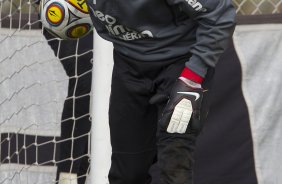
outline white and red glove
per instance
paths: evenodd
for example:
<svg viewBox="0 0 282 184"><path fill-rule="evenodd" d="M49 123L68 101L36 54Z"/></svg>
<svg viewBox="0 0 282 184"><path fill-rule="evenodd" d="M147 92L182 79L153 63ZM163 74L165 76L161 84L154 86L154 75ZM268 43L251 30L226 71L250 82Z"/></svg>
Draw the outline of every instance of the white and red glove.
<svg viewBox="0 0 282 184"><path fill-rule="evenodd" d="M201 125L200 121L201 115L201 106L203 98L203 93L206 91L202 88L201 83L203 82L203 78L191 70L189 68L185 67L172 90L171 89L170 98L163 112L162 117L160 123L161 130L165 130L169 133L177 133L181 134L189 132L194 133L198 133L201 129Z"/></svg>

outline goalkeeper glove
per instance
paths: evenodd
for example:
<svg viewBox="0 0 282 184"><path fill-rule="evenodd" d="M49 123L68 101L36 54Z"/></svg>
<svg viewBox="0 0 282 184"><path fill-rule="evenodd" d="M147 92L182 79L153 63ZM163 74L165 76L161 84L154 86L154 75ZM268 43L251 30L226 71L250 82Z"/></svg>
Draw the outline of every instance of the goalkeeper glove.
<svg viewBox="0 0 282 184"><path fill-rule="evenodd" d="M170 94L170 98L163 112L162 117L160 123L161 130L165 130L169 133L177 133L181 134L186 133L194 133L198 134L201 129L201 108L203 97L205 90L202 88L201 83L204 79L189 69L185 67L185 68L178 79Z"/></svg>

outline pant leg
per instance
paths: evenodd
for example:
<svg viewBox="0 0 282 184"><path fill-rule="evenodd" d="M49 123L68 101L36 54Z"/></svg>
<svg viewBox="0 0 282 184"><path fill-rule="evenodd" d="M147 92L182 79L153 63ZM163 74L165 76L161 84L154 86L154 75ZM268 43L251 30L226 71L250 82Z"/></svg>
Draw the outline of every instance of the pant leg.
<svg viewBox="0 0 282 184"><path fill-rule="evenodd" d="M154 132L148 132L152 128L143 123L152 122L148 125L152 125L156 129L157 120L155 117L157 113L160 116L168 98L169 93L184 67L189 55L165 61L151 62L149 64L137 64L131 65L132 63L126 64L115 56L115 64L113 72L112 87L112 93L110 103L110 117L111 139L113 148L112 163L109 175L110 184L145 184L151 181L150 176L146 173L150 166L148 158L152 165L155 160L155 153L149 154L145 150L140 156L140 148L145 146L148 151L148 145L155 147L155 137ZM157 143L158 153L158 166L159 174L161 181L156 178L152 181L162 184L193 184L193 173L194 153L197 135L184 134L170 134L163 130L159 130ZM151 139L150 144L146 144L146 137ZM157 109L153 108L150 104L154 104ZM142 74L146 73L145 78ZM150 77L149 81L146 77Z"/></svg>
<svg viewBox="0 0 282 184"><path fill-rule="evenodd" d="M152 83L138 71L138 67L134 67L128 64L127 58L122 57L115 53L114 56L114 66L113 70L111 92L109 112L109 120L111 140L112 149L111 166L109 173L109 180L110 184L150 184L151 178L148 172L151 165L155 162L156 156L156 144L157 112L157 108L149 103L149 101L151 94Z"/></svg>
<svg viewBox="0 0 282 184"><path fill-rule="evenodd" d="M184 133L186 134L168 133L167 134L166 130L159 129L157 137L158 157L158 165L160 172L160 184L193 184L193 170L195 159L194 154L196 146L196 141L199 134ZM185 60L180 60L169 67L162 73L161 73L157 79L159 81L167 81L160 83L158 89L158 93L156 94L162 93L169 94L169 93L184 67ZM203 104L201 112L202 120L200 128L204 122L207 115L208 109L208 101L207 97L204 97ZM210 84L210 80L212 76L209 73L203 85L204 88L207 89L207 84ZM160 119L162 111L165 106L165 103L159 103L159 113Z"/></svg>

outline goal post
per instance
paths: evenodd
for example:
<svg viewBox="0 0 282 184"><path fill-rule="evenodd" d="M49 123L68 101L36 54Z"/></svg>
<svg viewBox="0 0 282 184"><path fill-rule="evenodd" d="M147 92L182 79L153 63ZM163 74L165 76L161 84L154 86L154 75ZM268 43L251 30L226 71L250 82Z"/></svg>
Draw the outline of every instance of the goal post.
<svg viewBox="0 0 282 184"><path fill-rule="evenodd" d="M108 184L108 179L107 177L110 166L110 161L111 151L109 130L108 121L108 108L110 93L111 77L111 73L113 65L113 51L112 44L98 36L96 32L94 34L94 54L93 73L92 92L93 90L92 98L93 96L92 105L92 130L91 159L91 183L96 184Z"/></svg>

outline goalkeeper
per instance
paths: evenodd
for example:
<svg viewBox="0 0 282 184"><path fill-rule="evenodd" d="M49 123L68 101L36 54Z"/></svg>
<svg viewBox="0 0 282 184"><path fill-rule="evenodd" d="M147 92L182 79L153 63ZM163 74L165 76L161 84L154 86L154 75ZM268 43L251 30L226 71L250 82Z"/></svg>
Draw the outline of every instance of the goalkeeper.
<svg viewBox="0 0 282 184"><path fill-rule="evenodd" d="M230 0L147 0L133 1L111 0L88 0L88 4L95 29L101 37L112 42L114 46L114 66L112 76L112 83L109 113L109 119L112 150L112 162L108 177L110 184L148 184L153 181L148 171L155 162L160 171L161 184L193 184L193 173L194 153L197 137L201 131L208 112L208 91L213 74L214 68L219 58L226 48L233 32L235 23L235 10Z"/></svg>

